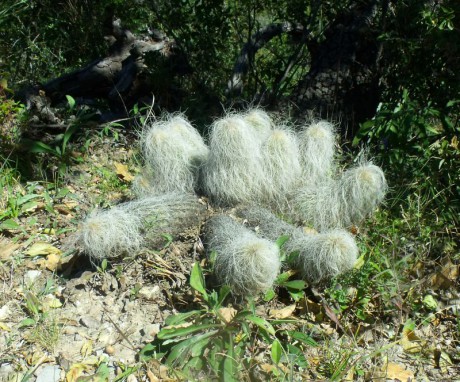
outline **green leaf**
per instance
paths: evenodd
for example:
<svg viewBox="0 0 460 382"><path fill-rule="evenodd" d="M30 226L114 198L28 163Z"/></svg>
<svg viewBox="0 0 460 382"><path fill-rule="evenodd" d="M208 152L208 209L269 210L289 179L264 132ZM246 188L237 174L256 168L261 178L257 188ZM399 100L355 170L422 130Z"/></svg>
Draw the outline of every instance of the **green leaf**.
<svg viewBox="0 0 460 382"><path fill-rule="evenodd" d="M293 339L300 341L310 346L318 346L318 343L313 339L309 336L302 332L294 331L287 331L288 335Z"/></svg>
<svg viewBox="0 0 460 382"><path fill-rule="evenodd" d="M273 289L269 289L265 294L263 299L264 299L265 302L268 302L272 300L276 295L275 291Z"/></svg>
<svg viewBox="0 0 460 382"><path fill-rule="evenodd" d="M290 236L286 235L284 235L282 236L276 240L275 244L281 249L284 244L290 239Z"/></svg>
<svg viewBox="0 0 460 382"><path fill-rule="evenodd" d="M202 312L199 310L193 310L188 312L182 313L180 313L173 315L168 316L165 320L165 324L168 326L177 325L182 323L188 319L189 318L200 314Z"/></svg>
<svg viewBox="0 0 460 382"><path fill-rule="evenodd" d="M140 351L138 356L140 361L148 361L152 359L160 359L167 353L159 351L159 347L158 344L149 343L144 346Z"/></svg>
<svg viewBox="0 0 460 382"><path fill-rule="evenodd" d="M66 95L67 102L69 106L70 110L72 110L75 106L76 102L74 98L72 96L68 95Z"/></svg>
<svg viewBox="0 0 460 382"><path fill-rule="evenodd" d="M0 230L15 230L20 228L20 226L18 223L11 219L7 219L0 224Z"/></svg>
<svg viewBox="0 0 460 382"><path fill-rule="evenodd" d="M42 142L38 141L30 141L28 147L29 152L36 153L48 153L53 155L57 155L58 154L56 150L50 146Z"/></svg>
<svg viewBox="0 0 460 382"><path fill-rule="evenodd" d="M304 353L297 347L293 345L289 344L287 344L287 348L288 356L289 361L300 367L304 368L308 367L308 362L305 357Z"/></svg>
<svg viewBox="0 0 460 382"><path fill-rule="evenodd" d="M32 194L27 194L29 195L25 195L17 199L16 205L20 206L24 204L33 199L40 197L40 195Z"/></svg>
<svg viewBox="0 0 460 382"><path fill-rule="evenodd" d="M67 145L68 142L71 137L79 127L78 124L71 124L66 130L64 134L62 146L62 152L65 153Z"/></svg>
<svg viewBox="0 0 460 382"><path fill-rule="evenodd" d="M207 294L205 288L205 283L203 275L201 265L197 262L196 262L193 267L191 273L190 279L190 283L191 287L203 295L206 301L207 299Z"/></svg>
<svg viewBox="0 0 460 382"><path fill-rule="evenodd" d="M263 318L257 316L251 315L247 316L246 319L250 321L256 325L260 328L266 331L271 335L275 335L275 330L271 324Z"/></svg>
<svg viewBox="0 0 460 382"><path fill-rule="evenodd" d="M158 333L157 337L160 339L168 339L187 335L199 331L212 328L221 327L217 324L204 324L202 325L193 325L185 327L175 328L164 328Z"/></svg>
<svg viewBox="0 0 460 382"><path fill-rule="evenodd" d="M283 286L289 289L298 290L302 290L306 288L308 284L303 280L292 280L294 281L290 281L283 284Z"/></svg>
<svg viewBox="0 0 460 382"><path fill-rule="evenodd" d="M166 360L166 364L170 366L174 365L177 360L180 365L187 360L186 353L188 353L193 345L199 341L201 341L206 338L214 336L219 330L215 330L207 333L190 338L181 342L173 347L171 351Z"/></svg>
<svg viewBox="0 0 460 382"><path fill-rule="evenodd" d="M282 347L278 339L274 339L276 340L272 343L271 351L271 355L272 361L276 364L278 364L280 362L283 351Z"/></svg>
<svg viewBox="0 0 460 382"><path fill-rule="evenodd" d="M37 322L33 319L31 318L27 318L23 320L19 323L19 328L26 327L34 326L36 323Z"/></svg>
<svg viewBox="0 0 460 382"><path fill-rule="evenodd" d="M285 282L291 277L292 273L289 271L279 274L278 277L276 279L276 284L280 285L284 285Z"/></svg>

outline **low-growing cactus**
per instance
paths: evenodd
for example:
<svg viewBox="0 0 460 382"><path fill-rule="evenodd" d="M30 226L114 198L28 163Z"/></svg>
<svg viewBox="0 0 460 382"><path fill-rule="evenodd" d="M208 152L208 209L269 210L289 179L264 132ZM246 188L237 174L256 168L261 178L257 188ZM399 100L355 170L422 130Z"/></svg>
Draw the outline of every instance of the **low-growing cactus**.
<svg viewBox="0 0 460 382"><path fill-rule="evenodd" d="M311 283L317 283L327 278L332 277L349 270L354 266L358 255L358 249L355 240L351 234L343 230L334 230L323 233L313 233L307 234L303 229L292 225L278 218L268 210L258 207L252 207L239 210L237 214L247 220L248 224L254 228L258 234L271 240L276 240L280 237L285 235L289 237L283 248L288 253L298 253L294 261L290 265L299 270L303 277Z"/></svg>
<svg viewBox="0 0 460 382"><path fill-rule="evenodd" d="M304 184L312 186L320 184L333 174L333 166L335 147L335 130L331 123L324 121L319 121L304 128L299 134L301 163L303 172L303 178Z"/></svg>
<svg viewBox="0 0 460 382"><path fill-rule="evenodd" d="M140 249L144 242L141 232L142 221L139 217L120 207L115 207L105 210L96 210L89 214L87 218L81 223L74 240L74 244L88 254L92 261L99 261L106 258L113 258L128 255L133 255Z"/></svg>
<svg viewBox="0 0 460 382"><path fill-rule="evenodd" d="M146 246L156 247L165 241L164 236L168 235L174 238L179 234L184 232L188 228L198 225L202 221L205 208L199 201L195 195L183 193L167 193L163 194L145 197L124 203L118 207L138 218L141 222L141 229Z"/></svg>
<svg viewBox="0 0 460 382"><path fill-rule="evenodd" d="M319 185L305 185L298 189L294 202L294 210L297 217L312 225L319 231L336 228L350 227L360 223L373 212L382 201L387 190L387 185L384 174L380 168L372 164L362 164L345 172L336 180L332 180Z"/></svg>
<svg viewBox="0 0 460 382"><path fill-rule="evenodd" d="M265 180L262 185L262 197L266 204L277 210L282 210L287 203L300 179L301 173L301 168L299 160L299 149L296 135L286 127L278 127L269 134L262 146L263 170L264 170Z"/></svg>
<svg viewBox="0 0 460 382"><path fill-rule="evenodd" d="M247 111L243 116L246 123L256 131L259 138L263 141L268 137L274 125L272 120L268 113L261 109L257 108L254 108Z"/></svg>
<svg viewBox="0 0 460 382"><path fill-rule="evenodd" d="M265 179L262 166L261 143L253 129L249 127L243 118L237 115L231 115L215 122L212 127L209 140L210 152L207 160L202 169L203 191L218 205L229 205L256 200L260 197L262 185Z"/></svg>
<svg viewBox="0 0 460 382"><path fill-rule="evenodd" d="M214 272L217 279L221 284L229 285L232 289L233 293L241 295L255 295L260 292L264 292L272 287L280 268L279 249L276 244L266 239L258 237L252 232L227 216L220 215L212 218L206 223L205 242L209 253L216 252L214 267Z"/></svg>
<svg viewBox="0 0 460 382"><path fill-rule="evenodd" d="M200 167L207 158L208 149L200 135L183 116L178 115L169 119L152 124L141 135L141 146L145 161L144 180L150 186L137 189L138 194L173 192L194 192L197 181Z"/></svg>

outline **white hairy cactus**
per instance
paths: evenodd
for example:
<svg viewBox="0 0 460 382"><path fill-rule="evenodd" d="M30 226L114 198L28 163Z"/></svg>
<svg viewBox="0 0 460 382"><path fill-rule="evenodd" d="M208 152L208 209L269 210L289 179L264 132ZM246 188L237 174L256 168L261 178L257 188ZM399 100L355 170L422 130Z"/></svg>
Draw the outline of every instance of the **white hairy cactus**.
<svg viewBox="0 0 460 382"><path fill-rule="evenodd" d="M264 292L271 288L279 272L280 267L279 250L275 243L257 236L252 232L236 222L230 217L221 215L211 218L206 225L206 245L209 252L215 251L216 255L214 266L215 277L222 284L228 285L232 288L232 292L239 295L255 295L260 292Z"/></svg>
<svg viewBox="0 0 460 382"><path fill-rule="evenodd" d="M326 121L318 121L304 128L299 134L301 163L302 165L304 184L311 185L316 185L321 183L333 174L333 167L335 147L335 131L333 125Z"/></svg>
<svg viewBox="0 0 460 382"><path fill-rule="evenodd" d="M141 136L141 146L145 161L144 180L151 186L137 189L141 195L151 192L157 193L170 192L193 192L197 181L200 167L207 158L208 149L204 142L199 134L182 115L177 115L168 119L154 123L144 130Z"/></svg>
<svg viewBox="0 0 460 382"><path fill-rule="evenodd" d="M81 223L74 239L75 245L81 247L86 254L93 260L99 261L106 258L113 258L128 255L134 255L142 247L144 240L140 232L142 223L140 218L119 207L114 207L106 210L96 210L89 214L87 218Z"/></svg>
<svg viewBox="0 0 460 382"><path fill-rule="evenodd" d="M268 113L263 110L259 108L254 108L248 110L243 116L246 123L256 131L259 138L263 141L268 137L273 127L273 122Z"/></svg>
<svg viewBox="0 0 460 382"><path fill-rule="evenodd" d="M299 160L299 149L296 135L292 131L285 127L279 127L271 131L271 132L263 143L262 148L263 165L265 180L262 185L263 195L263 200L274 209L281 210L287 203L296 186L300 179L301 173L301 168Z"/></svg>
<svg viewBox="0 0 460 382"><path fill-rule="evenodd" d="M383 200L388 187L383 171L378 167L368 162L346 171L336 180L327 182L317 186L307 185L298 189L294 202L295 210L298 217L312 225L319 231L336 228L344 228L360 224L363 220L374 212L377 207Z"/></svg>
<svg viewBox="0 0 460 382"><path fill-rule="evenodd" d="M289 240L285 244L283 248L287 253L299 253L291 265L297 268L305 279L312 283L317 283L324 280L329 277L333 277L348 270L352 269L356 261L359 251L353 236L344 230L334 230L323 233L314 233L308 234L301 228L296 227L281 220L268 210L255 206L253 207L245 208L238 211L239 215L247 220L248 224L254 228L262 236L271 240L275 240L284 235L289 236Z"/></svg>
<svg viewBox="0 0 460 382"><path fill-rule="evenodd" d="M216 121L212 126L209 143L210 149L208 159L202 169L202 182L203 190L216 204L231 205L236 203L257 200L260 196L262 185L264 181L264 174L262 166L261 145L254 130L250 128L240 115L230 115Z"/></svg>

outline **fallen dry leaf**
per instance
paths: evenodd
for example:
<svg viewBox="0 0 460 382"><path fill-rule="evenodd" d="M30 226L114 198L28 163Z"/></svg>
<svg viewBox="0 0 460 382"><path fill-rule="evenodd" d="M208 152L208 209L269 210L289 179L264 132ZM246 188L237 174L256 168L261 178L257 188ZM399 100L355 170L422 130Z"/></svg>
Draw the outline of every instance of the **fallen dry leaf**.
<svg viewBox="0 0 460 382"><path fill-rule="evenodd" d="M80 354L84 357L86 358L88 356L93 352L93 344L92 340L87 340L82 346L80 350Z"/></svg>
<svg viewBox="0 0 460 382"><path fill-rule="evenodd" d="M450 288L452 284L458 278L459 274L459 266L453 263L448 259L442 268L441 271L436 273L432 275L429 281L431 287L435 290L442 289L446 289Z"/></svg>
<svg viewBox="0 0 460 382"><path fill-rule="evenodd" d="M225 323L229 323L237 313L237 310L232 307L228 307L230 308L220 308L219 310L219 314Z"/></svg>
<svg viewBox="0 0 460 382"><path fill-rule="evenodd" d="M277 319L284 319L289 317L292 315L296 308L296 304L292 304L281 309L272 309L270 312L270 317Z"/></svg>
<svg viewBox="0 0 460 382"><path fill-rule="evenodd" d="M45 268L53 272L59 269L61 265L61 254L53 253L46 257L46 261L45 259L44 264Z"/></svg>
<svg viewBox="0 0 460 382"><path fill-rule="evenodd" d="M72 365L66 375L66 382L77 382L78 379L84 371L90 370L90 366L82 363L77 363Z"/></svg>
<svg viewBox="0 0 460 382"><path fill-rule="evenodd" d="M402 382L415 382L415 377L412 371L406 369L401 365L394 363L388 363L383 369L384 372L386 372L386 378L389 379L394 380L398 380Z"/></svg>
<svg viewBox="0 0 460 382"><path fill-rule="evenodd" d="M21 246L18 244L10 243L6 240L0 238L0 260L5 260L9 259L13 252Z"/></svg>
<svg viewBox="0 0 460 382"><path fill-rule="evenodd" d="M27 255L32 257L37 256L51 255L52 254L61 255L61 250L46 242L38 242L34 244L24 253Z"/></svg>
<svg viewBox="0 0 460 382"><path fill-rule="evenodd" d="M127 166L123 164L116 162L114 163L116 170L116 174L122 179L128 182L132 182L134 180L134 176L130 173Z"/></svg>
<svg viewBox="0 0 460 382"><path fill-rule="evenodd" d="M401 344L403 348L404 352L412 354L419 353L423 350L423 342L420 337L419 337L415 334L414 330L404 327L402 333Z"/></svg>

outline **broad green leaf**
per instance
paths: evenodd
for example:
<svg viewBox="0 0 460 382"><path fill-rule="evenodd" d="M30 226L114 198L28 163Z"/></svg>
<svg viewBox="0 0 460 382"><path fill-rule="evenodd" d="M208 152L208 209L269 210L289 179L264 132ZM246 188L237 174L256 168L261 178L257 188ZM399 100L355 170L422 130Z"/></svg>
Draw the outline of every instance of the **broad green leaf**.
<svg viewBox="0 0 460 382"><path fill-rule="evenodd" d="M269 289L265 294L263 299L264 299L265 302L268 302L272 300L276 295L275 291L273 289Z"/></svg>
<svg viewBox="0 0 460 382"><path fill-rule="evenodd" d="M282 236L276 240L275 244L281 249L284 244L290 239L290 236L286 235L284 235Z"/></svg>
<svg viewBox="0 0 460 382"><path fill-rule="evenodd" d="M140 351L138 356L140 361L148 361L152 359L160 359L167 353L164 351L159 351L159 347L158 344L150 343L144 346Z"/></svg>
<svg viewBox="0 0 460 382"><path fill-rule="evenodd" d="M193 310L188 312L182 313L176 313L178 314L168 316L165 320L165 324L168 326L177 325L182 323L189 318L200 314L202 312L199 310Z"/></svg>
<svg viewBox="0 0 460 382"><path fill-rule="evenodd" d="M283 351L282 347L278 339L274 339L276 340L272 343L271 351L271 355L272 361L276 364L278 364L280 362Z"/></svg>
<svg viewBox="0 0 460 382"><path fill-rule="evenodd" d="M251 315L247 316L246 319L250 321L256 325L260 328L266 331L271 335L275 335L275 330L271 324L263 318L257 316Z"/></svg>
<svg viewBox="0 0 460 382"><path fill-rule="evenodd" d="M284 284L292 275L293 274L292 271L287 271L278 275L278 276L275 282L279 285L284 285Z"/></svg>
<svg viewBox="0 0 460 382"><path fill-rule="evenodd" d="M7 219L0 224L0 230L15 230L20 228L20 226L18 223L11 219Z"/></svg>
<svg viewBox="0 0 460 382"><path fill-rule="evenodd" d="M313 339L309 336L302 332L294 331L288 331L289 336L292 338L302 342L310 346L318 346L318 343Z"/></svg>
<svg viewBox="0 0 460 382"><path fill-rule="evenodd" d="M158 333L157 337L160 339L168 339L177 337L181 336L185 336L192 333L203 330L213 328L220 327L220 325L214 324L205 324L201 325L193 325L185 327L175 328L167 328L169 327L164 328Z"/></svg>
<svg viewBox="0 0 460 382"><path fill-rule="evenodd" d="M71 110L75 107L76 102L74 98L72 96L68 95L66 95L66 98L69 106Z"/></svg>
<svg viewBox="0 0 460 382"><path fill-rule="evenodd" d="M297 347L293 345L289 344L287 344L287 349L289 362L291 362L298 366L303 368L308 367L308 362L303 352Z"/></svg>
<svg viewBox="0 0 460 382"><path fill-rule="evenodd" d="M28 151L34 153L48 153L54 155L58 154L57 153L56 149L55 149L48 145L42 142L38 141L31 141L29 146Z"/></svg>
<svg viewBox="0 0 460 382"><path fill-rule="evenodd" d="M166 360L166 364L170 366L176 363L181 364L186 361L187 357L186 356L188 352L189 352L191 348L196 342L204 340L206 338L214 336L219 330L215 330L207 333L190 338L181 342L173 347Z"/></svg>
<svg viewBox="0 0 460 382"><path fill-rule="evenodd" d="M191 273L190 280L190 284L192 288L193 288L203 295L204 298L207 299L207 294L205 288L205 283L203 275L201 265L197 262L196 262L193 267Z"/></svg>
<svg viewBox="0 0 460 382"><path fill-rule="evenodd" d="M37 323L36 322L34 319L30 318L27 318L23 320L19 323L19 328L33 326Z"/></svg>
<svg viewBox="0 0 460 382"><path fill-rule="evenodd" d="M294 281L289 281L283 284L286 288L297 290L302 290L306 288L308 284L303 280L292 280Z"/></svg>

